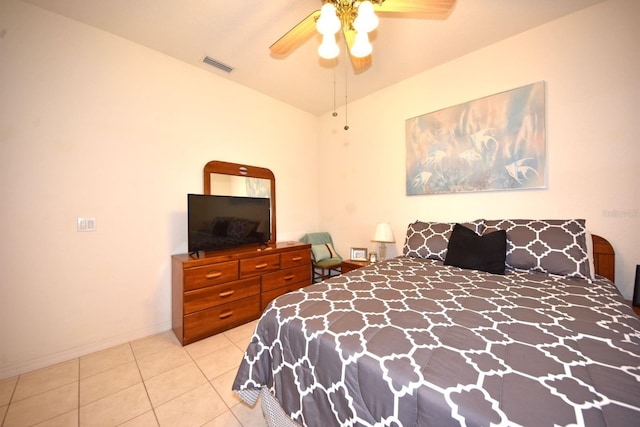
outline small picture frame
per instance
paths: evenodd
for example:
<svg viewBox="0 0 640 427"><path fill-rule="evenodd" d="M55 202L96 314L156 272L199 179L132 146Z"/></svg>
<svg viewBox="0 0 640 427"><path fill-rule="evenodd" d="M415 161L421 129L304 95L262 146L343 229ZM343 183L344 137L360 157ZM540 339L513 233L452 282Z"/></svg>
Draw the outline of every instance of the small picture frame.
<svg viewBox="0 0 640 427"><path fill-rule="evenodd" d="M367 249L365 248L351 248L350 258L351 260L362 261L366 261L368 260L367 253Z"/></svg>
<svg viewBox="0 0 640 427"><path fill-rule="evenodd" d="M369 262L372 263L376 263L377 261L377 253L375 251L371 251L369 254Z"/></svg>

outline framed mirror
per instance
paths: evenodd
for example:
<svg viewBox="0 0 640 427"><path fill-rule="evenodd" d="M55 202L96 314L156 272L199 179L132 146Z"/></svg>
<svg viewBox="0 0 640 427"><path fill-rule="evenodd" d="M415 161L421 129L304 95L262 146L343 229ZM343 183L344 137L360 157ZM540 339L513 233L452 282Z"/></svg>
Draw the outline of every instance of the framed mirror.
<svg viewBox="0 0 640 427"><path fill-rule="evenodd" d="M204 194L221 195L243 197L268 197L270 201L271 223L271 235L268 243L276 243L276 205L275 176L270 169L265 168L220 161L210 161L204 167L203 173L204 189Z"/></svg>

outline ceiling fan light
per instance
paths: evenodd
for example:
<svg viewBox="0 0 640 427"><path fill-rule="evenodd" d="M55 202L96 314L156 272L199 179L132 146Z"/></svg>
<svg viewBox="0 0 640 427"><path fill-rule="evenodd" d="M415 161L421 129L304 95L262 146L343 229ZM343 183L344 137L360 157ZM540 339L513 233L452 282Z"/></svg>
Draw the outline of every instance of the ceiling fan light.
<svg viewBox="0 0 640 427"><path fill-rule="evenodd" d="M355 57L366 57L372 53L372 46L369 41L367 32L360 31L356 33L354 43L351 48L351 54Z"/></svg>
<svg viewBox="0 0 640 427"><path fill-rule="evenodd" d="M369 1L362 1L358 7L358 11L357 16L354 22L354 28L359 32L370 32L377 28L379 21L378 17L375 15L372 3Z"/></svg>
<svg viewBox="0 0 640 427"><path fill-rule="evenodd" d="M327 59L333 59L337 57L339 53L339 48L336 42L335 36L332 34L324 34L323 37L322 42L318 49L318 53L322 58Z"/></svg>
<svg viewBox="0 0 640 427"><path fill-rule="evenodd" d="M336 13L336 9L334 5L330 3L325 3L322 7L320 16L317 21L316 26L318 32L324 35L330 34L334 34L339 31L341 26L341 22Z"/></svg>
<svg viewBox="0 0 640 427"><path fill-rule="evenodd" d="M321 10L321 16L324 16L330 14L336 15L336 8L332 3L326 2L328 3L324 3L320 10Z"/></svg>

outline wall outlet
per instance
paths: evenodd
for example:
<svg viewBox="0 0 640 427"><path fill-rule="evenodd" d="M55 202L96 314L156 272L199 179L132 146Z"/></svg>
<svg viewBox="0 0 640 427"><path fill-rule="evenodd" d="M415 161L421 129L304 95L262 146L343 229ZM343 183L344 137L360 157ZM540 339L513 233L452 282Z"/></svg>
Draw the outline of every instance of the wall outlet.
<svg viewBox="0 0 640 427"><path fill-rule="evenodd" d="M97 227L97 223L96 218L80 218L80 216L77 220L77 231L80 232L95 232Z"/></svg>

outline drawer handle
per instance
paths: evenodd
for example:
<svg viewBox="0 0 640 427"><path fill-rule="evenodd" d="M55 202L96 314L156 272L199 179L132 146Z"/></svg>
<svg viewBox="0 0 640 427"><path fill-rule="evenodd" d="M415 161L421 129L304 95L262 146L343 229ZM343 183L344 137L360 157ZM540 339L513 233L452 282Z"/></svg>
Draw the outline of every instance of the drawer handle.
<svg viewBox="0 0 640 427"><path fill-rule="evenodd" d="M297 256L297 257L292 258L292 261L297 262L303 259L302 258L301 256Z"/></svg>
<svg viewBox="0 0 640 427"><path fill-rule="evenodd" d="M222 277L222 272L218 271L214 271L216 272L211 272L205 275L207 276L204 276L208 279L212 279L219 278L221 275Z"/></svg>
<svg viewBox="0 0 640 427"><path fill-rule="evenodd" d="M263 269L267 267L268 265L268 263L264 262L263 263L255 265L255 269Z"/></svg>
<svg viewBox="0 0 640 427"><path fill-rule="evenodd" d="M295 276L294 274L290 274L290 275L284 277L284 280L287 281L292 280Z"/></svg>
<svg viewBox="0 0 640 427"><path fill-rule="evenodd" d="M235 290L226 290L228 291L221 292L220 291L219 296L223 298L226 297L233 295L234 291Z"/></svg>
<svg viewBox="0 0 640 427"><path fill-rule="evenodd" d="M224 319L229 317L233 315L233 310L230 310L220 313L219 317L220 319Z"/></svg>

